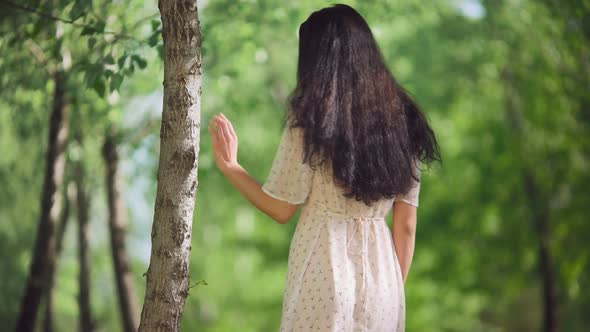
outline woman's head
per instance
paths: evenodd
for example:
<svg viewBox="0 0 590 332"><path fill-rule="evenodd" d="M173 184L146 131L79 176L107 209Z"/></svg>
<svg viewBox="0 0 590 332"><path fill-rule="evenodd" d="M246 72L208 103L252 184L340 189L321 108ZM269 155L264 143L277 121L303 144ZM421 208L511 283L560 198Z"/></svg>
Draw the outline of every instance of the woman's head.
<svg viewBox="0 0 590 332"><path fill-rule="evenodd" d="M333 76L338 74L338 69L345 66L356 66L359 70L341 72L342 75L359 73L363 70L379 70L384 68L374 68L384 66L379 49L368 25L359 13L349 6L345 5L336 5L314 12L299 28L299 50L298 79L303 82L314 79L319 74L325 76L326 81L331 80Z"/></svg>
<svg viewBox="0 0 590 332"><path fill-rule="evenodd" d="M347 195L369 203L384 197L389 198L409 190L412 178L417 179L417 174L412 173L412 166L415 161L429 162L440 159L436 138L419 108L409 95L395 80L385 63L383 57L367 23L358 12L346 5L335 5L312 13L299 29L299 54L297 76L297 86L290 97L289 126L305 128L305 160L314 167L318 165L311 160L331 163L335 181L349 190Z"/></svg>

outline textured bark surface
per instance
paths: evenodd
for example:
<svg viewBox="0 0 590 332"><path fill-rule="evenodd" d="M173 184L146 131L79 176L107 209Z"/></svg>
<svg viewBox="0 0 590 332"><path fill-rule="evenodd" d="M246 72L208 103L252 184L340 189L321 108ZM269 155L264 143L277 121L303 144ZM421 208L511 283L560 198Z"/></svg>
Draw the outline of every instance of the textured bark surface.
<svg viewBox="0 0 590 332"><path fill-rule="evenodd" d="M78 226L78 244L79 274L79 292L78 296L79 310L79 317L80 331L89 332L94 329L94 325L91 312L90 297L90 269L89 246L88 226L89 218L89 201L85 186L85 174L83 166L81 162L77 162L75 174L77 212Z"/></svg>
<svg viewBox="0 0 590 332"><path fill-rule="evenodd" d="M45 318L43 324L43 332L51 332L56 331L55 327L54 312L54 303L55 281L60 258L63 247L63 241L70 215L70 204L73 200L71 189L69 192L64 195L65 199L61 216L58 226L57 225L56 238L55 263L49 276L50 279L46 297Z"/></svg>
<svg viewBox="0 0 590 332"><path fill-rule="evenodd" d="M158 4L161 13L164 48L164 94L157 192L152 233L152 246L150 264L147 274L145 299L141 316L140 331L179 331L189 284L189 261L193 215L197 188L197 171L199 148L201 75L201 39L196 0L160 0Z"/></svg>
<svg viewBox="0 0 590 332"><path fill-rule="evenodd" d="M119 173L119 158L117 149L112 136L107 135L103 148L103 157L105 162L107 195L109 214L109 225L112 255L117 286L119 302L123 327L123 331L128 332L137 331L139 323L139 309L134 289L133 277L130 271L129 261L125 245L127 218L125 207L122 197L122 185Z"/></svg>
<svg viewBox="0 0 590 332"><path fill-rule="evenodd" d="M61 207L60 187L62 187L65 164L65 152L68 135L67 119L68 107L65 97L65 78L63 72L59 71L54 74L55 87L53 105L50 117L50 124L44 178L41 201L40 216L30 270L21 302L21 311L17 323L17 331L34 331L39 305L42 297L49 285L50 281L48 277L53 269L55 258L55 230Z"/></svg>

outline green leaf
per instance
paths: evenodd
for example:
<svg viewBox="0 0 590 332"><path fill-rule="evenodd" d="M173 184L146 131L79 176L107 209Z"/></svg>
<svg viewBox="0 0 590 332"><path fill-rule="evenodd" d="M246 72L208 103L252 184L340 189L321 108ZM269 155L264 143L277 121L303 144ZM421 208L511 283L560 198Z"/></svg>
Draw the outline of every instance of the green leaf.
<svg viewBox="0 0 590 332"><path fill-rule="evenodd" d="M115 64L115 61L112 55L110 54L108 55L104 58L104 63L109 64Z"/></svg>
<svg viewBox="0 0 590 332"><path fill-rule="evenodd" d="M156 46L158 43L160 39L160 32L159 30L155 32L148 38L147 43L152 47Z"/></svg>
<svg viewBox="0 0 590 332"><path fill-rule="evenodd" d="M122 56L119 57L117 61L120 70L121 69L123 68L128 55L127 55L126 51Z"/></svg>
<svg viewBox="0 0 590 332"><path fill-rule="evenodd" d="M18 44L21 40L18 35L15 35L11 37L8 37L7 46L9 47L13 47Z"/></svg>
<svg viewBox="0 0 590 332"><path fill-rule="evenodd" d="M84 68L86 69L85 74L85 81L88 86L91 86L96 81L102 70L102 66L94 64L89 64Z"/></svg>
<svg viewBox="0 0 590 332"><path fill-rule="evenodd" d="M99 96L104 97L106 89L104 80L100 79L102 78L98 78L94 81L93 88L96 92L97 92Z"/></svg>
<svg viewBox="0 0 590 332"><path fill-rule="evenodd" d="M36 37L39 33L41 31L46 27L46 22L45 22L42 20L38 20L37 22L33 24L33 27L31 32L31 36L32 38Z"/></svg>
<svg viewBox="0 0 590 332"><path fill-rule="evenodd" d="M135 54L131 56L132 61L136 63L139 67L140 69L144 69L147 65L147 61L138 55Z"/></svg>
<svg viewBox="0 0 590 332"><path fill-rule="evenodd" d="M91 5L89 1L83 0L78 0L77 2L76 0L70 11L69 15L71 20L75 21L82 17L90 6Z"/></svg>
<svg viewBox="0 0 590 332"><path fill-rule="evenodd" d="M110 82L110 90L113 91L118 91L123 81L124 77L124 76L118 73L116 73L111 77Z"/></svg>
<svg viewBox="0 0 590 332"><path fill-rule="evenodd" d="M85 26L81 32L80 34L81 36L90 35L96 34L97 32L95 28L91 26Z"/></svg>
<svg viewBox="0 0 590 332"><path fill-rule="evenodd" d="M97 41L98 40L94 37L90 37L88 40L88 47L89 49L93 49Z"/></svg>
<svg viewBox="0 0 590 332"><path fill-rule="evenodd" d="M95 28L97 32L102 33L103 33L105 28L106 24L105 22L97 22L97 23L94 28Z"/></svg>
<svg viewBox="0 0 590 332"><path fill-rule="evenodd" d="M154 32L158 30L159 30L159 29L161 22L160 20L155 19L151 21L152 32L153 30Z"/></svg>
<svg viewBox="0 0 590 332"><path fill-rule="evenodd" d="M157 48L158 54L161 60L163 61L164 59L164 49L163 45L158 45Z"/></svg>

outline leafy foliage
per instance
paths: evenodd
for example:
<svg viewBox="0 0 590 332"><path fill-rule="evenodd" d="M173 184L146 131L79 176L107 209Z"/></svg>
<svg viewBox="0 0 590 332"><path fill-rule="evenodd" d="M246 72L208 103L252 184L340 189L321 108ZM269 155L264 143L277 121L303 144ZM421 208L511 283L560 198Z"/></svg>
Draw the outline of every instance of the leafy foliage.
<svg viewBox="0 0 590 332"><path fill-rule="evenodd" d="M550 225L550 244L557 281L560 331L582 331L590 327L586 309L590 304L590 271L587 239L590 235L589 207L590 110L590 1L525 0L367 1L347 1L366 17L395 76L415 97L427 114L441 143L444 164L423 174L415 257L406 286L409 331L539 331L542 323L542 292L535 214L542 210ZM70 146L68 159L84 158L92 194L93 306L101 328L113 332L120 328L106 232L106 211L100 146L105 129L120 127L127 202L131 219L129 242L138 286L143 286L148 254L156 178L163 57L160 24L154 3L146 7L142 1L58 1L53 7L44 1L27 1L22 5L72 22L61 22L0 2L0 41L0 192L0 270L5 272L0 288L0 320L12 327L28 265L37 219L52 86L50 72L67 49L73 62L68 76L68 93L72 99L71 125L87 137L85 146ZM209 0L200 9L203 43L203 111L198 194L194 228L191 274L195 287L191 287L183 322L183 331L274 331L278 329L290 238L296 227L296 218L286 225L278 225L249 205L215 169L206 125L213 114L223 111L233 122L240 140L240 161L259 181L264 181L277 148L282 114L295 81L298 25L312 12L328 4L324 1L249 1ZM62 329L77 325L75 237L70 227L58 276L57 313ZM527 187L527 175L535 181L534 196Z"/></svg>

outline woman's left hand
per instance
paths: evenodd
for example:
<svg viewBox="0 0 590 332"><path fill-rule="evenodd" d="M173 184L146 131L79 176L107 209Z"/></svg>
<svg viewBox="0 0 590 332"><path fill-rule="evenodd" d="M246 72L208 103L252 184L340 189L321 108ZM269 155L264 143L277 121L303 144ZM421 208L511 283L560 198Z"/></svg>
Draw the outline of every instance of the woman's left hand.
<svg viewBox="0 0 590 332"><path fill-rule="evenodd" d="M213 145L213 150L216 164L219 169L224 173L228 170L239 166L237 159L238 149L238 138L231 123L223 113L219 113L213 117L208 127L210 133L212 137Z"/></svg>

